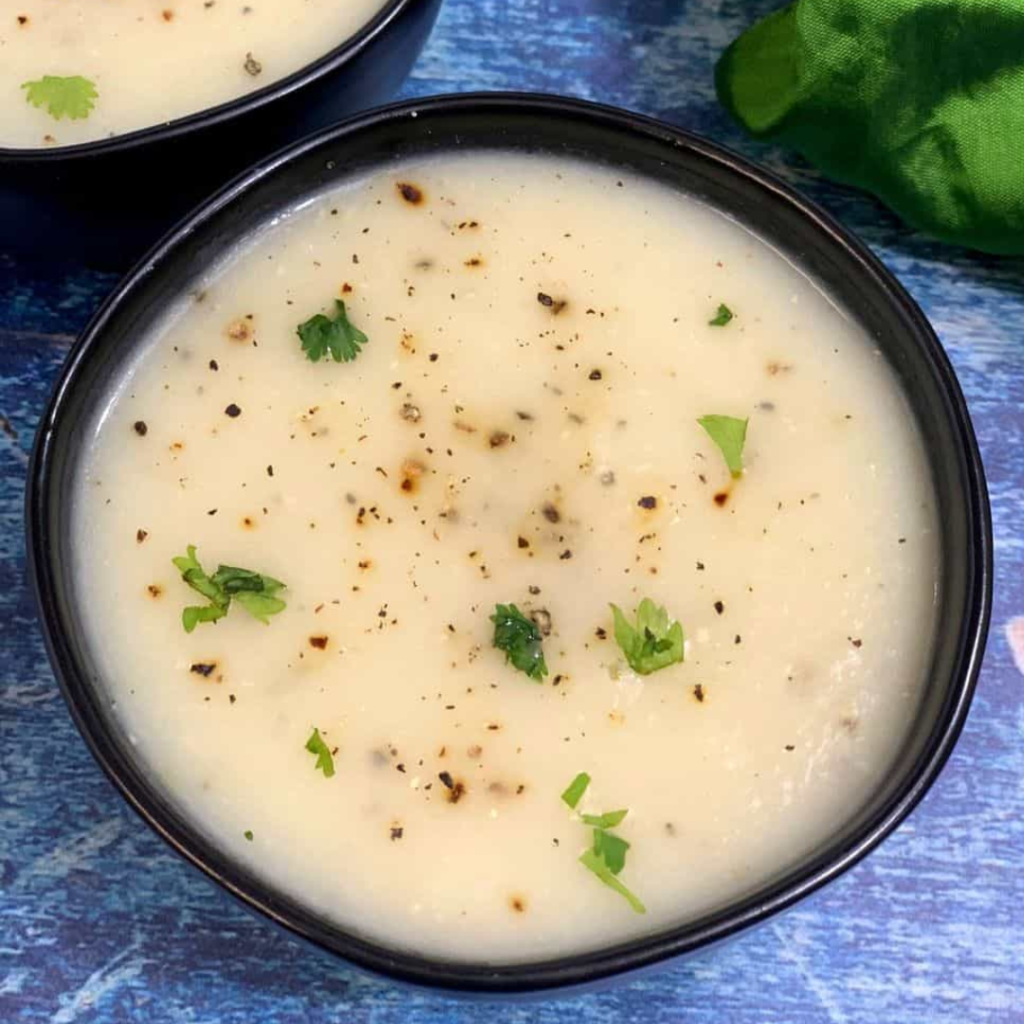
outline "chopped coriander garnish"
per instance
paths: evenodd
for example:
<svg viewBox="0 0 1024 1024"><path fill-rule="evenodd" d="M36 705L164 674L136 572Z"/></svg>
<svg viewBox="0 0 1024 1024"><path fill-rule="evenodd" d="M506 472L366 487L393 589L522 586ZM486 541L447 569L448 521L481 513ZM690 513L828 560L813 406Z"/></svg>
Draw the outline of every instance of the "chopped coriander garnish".
<svg viewBox="0 0 1024 1024"><path fill-rule="evenodd" d="M489 617L494 624L493 646L506 653L506 661L539 683L548 672L542 649L542 635L537 625L521 613L514 604L507 605L497 604L495 614Z"/></svg>
<svg viewBox="0 0 1024 1024"><path fill-rule="evenodd" d="M590 848L579 857L579 861L592 872L607 886L617 892L625 898L636 913L643 914L647 912L644 905L616 876L610 869L604 858Z"/></svg>
<svg viewBox="0 0 1024 1024"><path fill-rule="evenodd" d="M331 778L335 773L333 758L330 750L319 733L318 729L314 729L304 748L317 757L314 770L321 770L326 778Z"/></svg>
<svg viewBox="0 0 1024 1024"><path fill-rule="evenodd" d="M607 830L620 824L629 812L624 809L598 815L584 814L580 816L583 823L594 826L592 846L579 857L579 861L592 872L606 885L623 896L637 913L646 913L646 907L616 876L623 870L630 843ZM582 771L573 780L560 797L570 808L575 809L590 783L590 776Z"/></svg>
<svg viewBox="0 0 1024 1024"><path fill-rule="evenodd" d="M642 676L684 660L684 633L681 625L674 621L670 623L667 611L646 597L637 608L635 626L630 623L618 606L612 604L615 639L630 666Z"/></svg>
<svg viewBox="0 0 1024 1024"><path fill-rule="evenodd" d="M612 873L618 875L624 867L626 854L630 846L628 842L613 834L600 828L595 828L593 834L593 850L595 854L603 859Z"/></svg>
<svg viewBox="0 0 1024 1024"><path fill-rule="evenodd" d="M720 303L714 317L708 321L709 325L719 327L725 327L734 317L733 312L724 304Z"/></svg>
<svg viewBox="0 0 1024 1024"><path fill-rule="evenodd" d="M562 801L567 804L570 808L575 809L579 801L589 785L591 778L586 772L580 772L572 781L566 789L561 795Z"/></svg>
<svg viewBox="0 0 1024 1024"><path fill-rule="evenodd" d="M350 322L344 302L336 299L337 316L333 320L322 314L317 314L298 326L297 333L301 340L303 351L310 361L316 362L329 355L337 362L346 362L354 360L359 354L362 346L368 342L367 336Z"/></svg>
<svg viewBox="0 0 1024 1024"><path fill-rule="evenodd" d="M628 810L616 810L618 811L608 812L600 815L582 814L581 819L584 824L593 826L599 829L608 829L613 828L620 824L628 814Z"/></svg>
<svg viewBox="0 0 1024 1024"><path fill-rule="evenodd" d="M740 419L728 416L715 414L701 417L697 421L719 448L733 477L739 477L743 470L743 450L747 431L748 419Z"/></svg>
<svg viewBox="0 0 1024 1024"><path fill-rule="evenodd" d="M250 830L246 830L243 834L245 839L251 842L254 838L254 833Z"/></svg>
<svg viewBox="0 0 1024 1024"><path fill-rule="evenodd" d="M183 610L182 621L185 631L191 633L198 623L216 621L226 615L233 598L255 618L266 624L270 616L278 613L287 606L276 594L287 587L284 583L271 577L236 567L220 565L212 577L206 574L196 557L196 546L188 545L186 555L171 559L187 584L206 598L210 604L203 606L188 606Z"/></svg>
<svg viewBox="0 0 1024 1024"><path fill-rule="evenodd" d="M94 106L94 102L98 95L94 82L81 76L57 76L45 75L41 79L23 82L20 87L26 92L26 101L38 108L46 107L48 113L58 121L65 116L72 120L87 118Z"/></svg>

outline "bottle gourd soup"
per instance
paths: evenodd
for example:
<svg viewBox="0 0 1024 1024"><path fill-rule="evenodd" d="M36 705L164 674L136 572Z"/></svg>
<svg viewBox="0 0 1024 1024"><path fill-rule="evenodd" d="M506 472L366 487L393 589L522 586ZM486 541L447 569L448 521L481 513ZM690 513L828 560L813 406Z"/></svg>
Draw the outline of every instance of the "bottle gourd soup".
<svg viewBox="0 0 1024 1024"><path fill-rule="evenodd" d="M726 216L662 185L567 159L479 151L396 165L354 179L253 233L168 311L94 424L76 495L77 592L111 701L145 764L210 838L268 880L349 929L392 946L479 962L525 961L611 944L684 921L752 891L786 870L848 820L886 775L920 702L940 576L934 498L921 440L895 376L861 327L779 254Z"/></svg>

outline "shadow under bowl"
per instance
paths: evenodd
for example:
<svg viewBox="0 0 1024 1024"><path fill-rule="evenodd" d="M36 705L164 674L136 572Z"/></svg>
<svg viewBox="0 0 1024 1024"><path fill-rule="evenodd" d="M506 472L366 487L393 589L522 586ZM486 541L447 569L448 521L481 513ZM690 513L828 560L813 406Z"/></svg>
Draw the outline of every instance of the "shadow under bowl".
<svg viewBox="0 0 1024 1024"><path fill-rule="evenodd" d="M988 502L977 445L960 388L941 345L917 306L877 259L826 214L767 172L705 140L640 116L581 102L535 95L482 94L436 98L377 110L326 131L254 166L182 223L140 263L106 301L73 349L38 432L27 493L28 550L49 653L73 717L97 760L129 803L180 853L248 905L317 946L377 974L451 991L517 993L585 985L701 950L775 914L845 872L893 831L932 785L963 727L982 657L991 603L992 545ZM70 516L73 479L88 440L81 428L104 402L165 307L189 289L237 240L303 200L355 174L402 160L480 148L547 153L595 162L666 184L726 212L791 259L859 322L883 354L901 384L923 437L936 491L942 566L935 635L922 699L897 759L871 798L786 874L696 920L611 947L527 964L472 965L392 949L340 927L258 878L213 845L171 803L145 771L108 704L75 600L72 561L74 538Z"/></svg>
<svg viewBox="0 0 1024 1024"><path fill-rule="evenodd" d="M118 136L70 146L28 149L0 147L0 250L28 258L124 269L196 204L257 159L335 121L390 100L402 84L425 43L443 0L387 0L380 11L360 30L309 65L258 90L217 106Z"/></svg>

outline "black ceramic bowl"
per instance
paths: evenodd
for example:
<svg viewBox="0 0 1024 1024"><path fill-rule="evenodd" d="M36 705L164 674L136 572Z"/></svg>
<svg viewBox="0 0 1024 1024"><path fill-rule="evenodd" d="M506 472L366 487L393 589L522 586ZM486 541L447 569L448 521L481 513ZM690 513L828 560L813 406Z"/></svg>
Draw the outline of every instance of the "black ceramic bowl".
<svg viewBox="0 0 1024 1024"><path fill-rule="evenodd" d="M49 149L0 149L0 250L51 260L62 257L75 261L124 268L198 202L259 157L343 117L388 101L399 88L425 43L442 0L387 0L378 14L360 30L308 66L261 89L215 107L109 139Z"/></svg>
<svg viewBox="0 0 1024 1024"><path fill-rule="evenodd" d="M439 98L393 106L351 120L264 161L238 179L168 235L109 297L73 350L39 431L29 479L27 511L31 565L51 658L74 719L98 761L130 804L178 851L247 904L318 946L378 973L431 986L464 991L523 992L590 983L704 948L775 914L844 872L886 837L914 807L937 777L963 726L979 669L989 616L992 562L989 510L977 446L960 389L940 344L916 305L867 249L818 209L771 175L705 140L644 118L584 103L536 95L483 95ZM69 513L72 477L86 441L80 428L103 401L165 303L186 291L234 240L297 201L358 171L409 157L479 147L543 151L601 162L666 183L731 213L807 271L867 329L901 380L927 446L938 497L943 567L935 644L922 703L899 757L866 805L852 810L849 820L792 870L757 892L694 921L611 948L529 964L473 966L396 951L346 932L255 877L210 844L170 804L142 767L108 705L76 610L72 586Z"/></svg>

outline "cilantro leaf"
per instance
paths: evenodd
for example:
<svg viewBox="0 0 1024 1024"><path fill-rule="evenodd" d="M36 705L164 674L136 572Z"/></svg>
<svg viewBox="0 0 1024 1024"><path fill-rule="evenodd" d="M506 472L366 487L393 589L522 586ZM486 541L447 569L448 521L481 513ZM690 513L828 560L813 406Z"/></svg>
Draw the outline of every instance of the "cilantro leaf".
<svg viewBox="0 0 1024 1024"><path fill-rule="evenodd" d="M329 355L337 362L346 362L354 360L358 355L362 346L369 340L365 334L352 325L348 317L344 302L336 299L337 317L333 320L322 314L317 314L298 326L297 333L301 340L303 351L310 361L316 362Z"/></svg>
<svg viewBox="0 0 1024 1024"><path fill-rule="evenodd" d="M269 616L276 614L286 607L286 603L275 595L286 586L282 582L270 577L247 570L229 566L220 566L213 577L213 582L221 587L226 594L233 598L255 618L265 623L269 622Z"/></svg>
<svg viewBox="0 0 1024 1024"><path fill-rule="evenodd" d="M701 417L697 421L719 448L733 477L739 477L743 470L743 452L746 436L748 420L722 415L713 414Z"/></svg>
<svg viewBox="0 0 1024 1024"><path fill-rule="evenodd" d="M305 745L305 749L309 752L316 755L317 759L313 771L321 770L326 778L332 777L335 773L333 758L330 750L319 733L318 729L314 727L312 734Z"/></svg>
<svg viewBox="0 0 1024 1024"><path fill-rule="evenodd" d="M286 602L279 598L266 594L257 594L250 592L244 592L236 595L235 599L252 617L265 624L269 624L269 617L282 611L286 606Z"/></svg>
<svg viewBox="0 0 1024 1024"><path fill-rule="evenodd" d="M71 120L87 118L94 106L94 102L98 95L94 82L81 76L71 76L67 77L45 75L41 79L28 81L21 84L21 88L26 91L26 101L38 108L45 107L50 115L58 120L66 116Z"/></svg>
<svg viewBox="0 0 1024 1024"><path fill-rule="evenodd" d="M542 635L537 625L521 613L514 604L507 605L497 604L495 613L489 618L495 624L493 646L506 653L506 661L539 683L548 672L542 649Z"/></svg>
<svg viewBox="0 0 1024 1024"><path fill-rule="evenodd" d="M584 824L593 826L599 829L609 829L617 826L624 820L629 811L624 809L598 815L586 814L581 814L581 819Z"/></svg>
<svg viewBox="0 0 1024 1024"><path fill-rule="evenodd" d="M645 914L646 909L642 902L619 880L610 868L603 855L596 853L594 849L588 849L579 858L579 862L592 872L604 884L624 897L636 913Z"/></svg>
<svg viewBox="0 0 1024 1024"><path fill-rule="evenodd" d="M646 675L684 660L685 653L683 628L677 621L670 624L667 611L646 597L641 602L636 613L636 626L630 623L618 606L612 604L615 639L630 666L639 674Z"/></svg>
<svg viewBox="0 0 1024 1024"><path fill-rule="evenodd" d="M227 615L227 609L214 604L205 606L188 606L183 610L182 617L183 627L187 633L191 633L199 623L213 622Z"/></svg>
<svg viewBox="0 0 1024 1024"><path fill-rule="evenodd" d="M207 599L210 604L203 606L188 606L183 610L182 621L185 631L190 634L199 623L216 621L227 614L232 600L236 600L252 617L269 624L269 616L276 614L286 607L285 602L275 595L286 586L282 581L247 570L221 565L211 578L207 575L196 557L196 546L189 545L185 556L177 556L171 561L181 573L183 581Z"/></svg>
<svg viewBox="0 0 1024 1024"><path fill-rule="evenodd" d="M709 326L724 327L733 319L735 314L724 304L720 303L714 317L708 321Z"/></svg>
<svg viewBox="0 0 1024 1024"><path fill-rule="evenodd" d="M595 828L593 834L593 852L603 859L608 868L613 874L618 875L624 867L626 854L630 846L628 842L615 835L600 828Z"/></svg>
<svg viewBox="0 0 1024 1024"><path fill-rule="evenodd" d="M591 778L586 772L580 772L572 781L566 789L561 795L561 800L571 808L574 810L589 785Z"/></svg>

